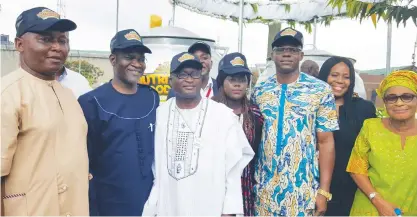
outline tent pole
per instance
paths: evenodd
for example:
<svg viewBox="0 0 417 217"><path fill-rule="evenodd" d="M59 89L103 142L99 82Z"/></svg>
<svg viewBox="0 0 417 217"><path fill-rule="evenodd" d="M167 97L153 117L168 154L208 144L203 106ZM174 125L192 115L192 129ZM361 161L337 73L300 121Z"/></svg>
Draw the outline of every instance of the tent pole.
<svg viewBox="0 0 417 217"><path fill-rule="evenodd" d="M239 24L239 29L238 46L238 52L242 53L243 36L243 14L244 4L244 0L240 0L240 7Z"/></svg>
<svg viewBox="0 0 417 217"><path fill-rule="evenodd" d="M118 32L119 17L119 0L117 0L116 15L116 32Z"/></svg>
<svg viewBox="0 0 417 217"><path fill-rule="evenodd" d="M391 69L391 50L392 32L392 23L389 21L387 25L388 25L387 32L387 45L386 62L386 76L390 73Z"/></svg>
<svg viewBox="0 0 417 217"><path fill-rule="evenodd" d="M317 18L315 18L314 21L314 25L313 29L314 27L313 34L313 49L316 50L317 48L316 42L317 36Z"/></svg>
<svg viewBox="0 0 417 217"><path fill-rule="evenodd" d="M173 0L172 13L171 26L175 26L175 18L176 7L175 3L176 5L176 0Z"/></svg>

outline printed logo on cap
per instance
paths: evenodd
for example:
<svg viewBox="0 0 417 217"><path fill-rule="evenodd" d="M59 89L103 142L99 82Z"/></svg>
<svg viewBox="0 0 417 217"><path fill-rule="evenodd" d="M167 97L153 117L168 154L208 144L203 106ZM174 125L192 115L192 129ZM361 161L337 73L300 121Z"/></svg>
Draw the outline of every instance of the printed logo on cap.
<svg viewBox="0 0 417 217"><path fill-rule="evenodd" d="M195 59L194 56L187 53L184 54L180 57L178 59L179 62L182 62L188 60Z"/></svg>
<svg viewBox="0 0 417 217"><path fill-rule="evenodd" d="M234 66L238 66L237 65L243 66L245 65L245 61L240 57L235 57L234 59L229 62Z"/></svg>
<svg viewBox="0 0 417 217"><path fill-rule="evenodd" d="M60 15L57 13L49 9L43 9L42 11L37 14L37 18L38 17L44 20L47 19L52 18L56 19L60 19Z"/></svg>
<svg viewBox="0 0 417 217"><path fill-rule="evenodd" d="M134 40L141 41L141 37L134 31L131 31L124 36L127 40Z"/></svg>
<svg viewBox="0 0 417 217"><path fill-rule="evenodd" d="M279 35L284 36L289 36L287 35L292 36L294 37L297 33L295 30L291 29L286 29Z"/></svg>

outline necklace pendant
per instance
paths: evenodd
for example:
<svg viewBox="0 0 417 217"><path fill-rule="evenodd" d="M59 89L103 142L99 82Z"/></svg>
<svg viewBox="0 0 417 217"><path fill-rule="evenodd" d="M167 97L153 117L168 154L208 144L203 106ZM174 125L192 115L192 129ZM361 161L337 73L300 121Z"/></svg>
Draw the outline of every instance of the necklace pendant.
<svg viewBox="0 0 417 217"><path fill-rule="evenodd" d="M178 174L181 173L182 168L180 164L178 164L176 170L177 175Z"/></svg>

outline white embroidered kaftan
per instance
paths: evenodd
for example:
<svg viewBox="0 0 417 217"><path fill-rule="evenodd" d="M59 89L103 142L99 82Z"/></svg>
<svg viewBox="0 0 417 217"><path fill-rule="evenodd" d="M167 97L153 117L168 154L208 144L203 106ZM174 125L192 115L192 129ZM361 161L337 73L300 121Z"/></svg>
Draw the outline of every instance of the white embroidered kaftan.
<svg viewBox="0 0 417 217"><path fill-rule="evenodd" d="M175 97L158 107L155 136L155 159L154 170L155 176L154 185L148 200L145 205L143 215L148 216L219 216L223 214L243 214L243 203L241 185L241 175L245 166L253 159L254 153L236 117L231 110L224 105L204 98L196 108L187 110L180 109L176 106Z"/></svg>

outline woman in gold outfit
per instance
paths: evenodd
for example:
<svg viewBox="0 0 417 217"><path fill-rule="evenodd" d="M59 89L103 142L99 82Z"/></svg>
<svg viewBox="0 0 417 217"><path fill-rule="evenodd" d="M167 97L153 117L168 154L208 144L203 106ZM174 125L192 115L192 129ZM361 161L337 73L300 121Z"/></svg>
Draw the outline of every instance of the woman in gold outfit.
<svg viewBox="0 0 417 217"><path fill-rule="evenodd" d="M359 188L355 195L354 202L350 214L352 216L374 216L378 215L383 216L395 216L399 214L395 212L396 209L401 211L401 215L406 216L417 216L417 121L415 117L417 105L417 73L410 71L396 71L387 76L382 82L377 91L378 95L383 99L389 118L376 118L365 120L364 124L354 146L347 168L347 172L350 172L353 179Z"/></svg>

